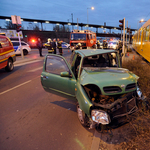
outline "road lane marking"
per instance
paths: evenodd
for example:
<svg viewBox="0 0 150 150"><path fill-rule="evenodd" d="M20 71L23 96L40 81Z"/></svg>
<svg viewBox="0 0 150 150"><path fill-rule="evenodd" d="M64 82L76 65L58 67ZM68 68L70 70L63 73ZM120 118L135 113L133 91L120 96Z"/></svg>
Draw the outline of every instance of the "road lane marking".
<svg viewBox="0 0 150 150"><path fill-rule="evenodd" d="M26 71L29 72L34 72L43 68L43 66L41 67L39 67L32 70Z"/></svg>
<svg viewBox="0 0 150 150"><path fill-rule="evenodd" d="M14 87L0 93L0 95L1 95L10 91L19 87L32 81L33 80L28 80L30 81L25 82Z"/></svg>
<svg viewBox="0 0 150 150"><path fill-rule="evenodd" d="M42 60L33 60L35 61L25 62L18 64L14 64L15 68L17 66L27 65L28 64L34 63L40 61L44 61Z"/></svg>

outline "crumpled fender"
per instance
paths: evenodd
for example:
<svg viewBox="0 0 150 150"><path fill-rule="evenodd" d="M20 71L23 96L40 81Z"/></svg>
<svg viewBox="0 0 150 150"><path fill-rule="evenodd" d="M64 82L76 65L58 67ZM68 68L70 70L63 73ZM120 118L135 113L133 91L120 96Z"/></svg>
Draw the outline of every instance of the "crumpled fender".
<svg viewBox="0 0 150 150"><path fill-rule="evenodd" d="M84 110L84 113L87 113L85 114L90 115L90 107L93 105L87 95L83 87L77 82L76 87L76 89L75 94L79 104L80 108L80 110L81 108L83 112Z"/></svg>

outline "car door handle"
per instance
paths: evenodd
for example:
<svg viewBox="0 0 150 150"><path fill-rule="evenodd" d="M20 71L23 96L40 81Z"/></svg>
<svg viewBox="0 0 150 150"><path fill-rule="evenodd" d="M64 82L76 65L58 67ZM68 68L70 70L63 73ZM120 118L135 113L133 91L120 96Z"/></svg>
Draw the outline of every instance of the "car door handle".
<svg viewBox="0 0 150 150"><path fill-rule="evenodd" d="M48 78L47 76L42 76L44 75L40 76L45 79L49 79Z"/></svg>

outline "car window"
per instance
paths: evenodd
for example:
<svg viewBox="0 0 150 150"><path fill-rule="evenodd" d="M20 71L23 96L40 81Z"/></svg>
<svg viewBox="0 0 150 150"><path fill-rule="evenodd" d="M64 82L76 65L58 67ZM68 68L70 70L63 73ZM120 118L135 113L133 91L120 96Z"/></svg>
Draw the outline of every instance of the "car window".
<svg viewBox="0 0 150 150"><path fill-rule="evenodd" d="M12 42L13 46L19 46L20 45L19 42Z"/></svg>
<svg viewBox="0 0 150 150"><path fill-rule="evenodd" d="M97 68L98 67L118 67L117 53L110 53L106 54L98 55L93 56L85 57L83 63L83 67L89 68L90 66L90 68L93 67Z"/></svg>
<svg viewBox="0 0 150 150"><path fill-rule="evenodd" d="M10 46L10 43L8 39L6 38L0 38L1 47L6 47Z"/></svg>
<svg viewBox="0 0 150 150"><path fill-rule="evenodd" d="M47 56L46 65L46 72L48 72L54 74L60 75L61 72L67 72L65 71L69 72L69 69L66 63L63 58L56 56Z"/></svg>
<svg viewBox="0 0 150 150"><path fill-rule="evenodd" d="M21 45L26 45L26 43L21 42Z"/></svg>

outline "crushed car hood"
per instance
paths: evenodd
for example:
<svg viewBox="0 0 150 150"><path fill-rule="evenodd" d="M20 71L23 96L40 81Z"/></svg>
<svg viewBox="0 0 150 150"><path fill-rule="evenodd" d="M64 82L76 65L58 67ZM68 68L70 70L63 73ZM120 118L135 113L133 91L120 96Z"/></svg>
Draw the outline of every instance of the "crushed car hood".
<svg viewBox="0 0 150 150"><path fill-rule="evenodd" d="M87 70L85 67L85 69L83 68L80 79L80 84L84 85L82 86L89 84L93 84L97 85L100 89L102 93L102 94L106 95L110 95L111 94L106 94L103 90L104 87L115 86L119 87L123 90L118 94L126 93L130 91L125 91L125 87L130 84L135 83L137 83L138 76L137 76L129 71L129 70L122 68L106 68L94 70L94 68L92 71L92 68ZM129 90L132 91L134 90Z"/></svg>

